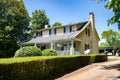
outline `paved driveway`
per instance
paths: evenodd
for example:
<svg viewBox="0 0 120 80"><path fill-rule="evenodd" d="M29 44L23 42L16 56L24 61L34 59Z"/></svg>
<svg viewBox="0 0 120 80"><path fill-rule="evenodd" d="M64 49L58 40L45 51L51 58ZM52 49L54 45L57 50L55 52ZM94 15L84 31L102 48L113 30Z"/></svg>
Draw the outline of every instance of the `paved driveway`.
<svg viewBox="0 0 120 80"><path fill-rule="evenodd" d="M79 69L75 71L65 75L59 78L55 79L56 80L120 80L120 60L118 60L116 61L110 61L99 63L94 63L85 67ZM119 58L120 59L120 57L110 56L110 58Z"/></svg>

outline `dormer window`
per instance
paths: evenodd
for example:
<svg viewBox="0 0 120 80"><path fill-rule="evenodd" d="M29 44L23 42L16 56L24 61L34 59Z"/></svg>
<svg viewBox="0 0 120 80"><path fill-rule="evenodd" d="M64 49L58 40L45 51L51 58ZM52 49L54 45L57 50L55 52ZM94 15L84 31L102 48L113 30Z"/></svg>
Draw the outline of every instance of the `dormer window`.
<svg viewBox="0 0 120 80"><path fill-rule="evenodd" d="M37 31L36 36L42 37L42 31L38 32Z"/></svg>
<svg viewBox="0 0 120 80"><path fill-rule="evenodd" d="M55 35L56 33L56 29L50 29L49 31L49 35Z"/></svg>
<svg viewBox="0 0 120 80"><path fill-rule="evenodd" d="M66 26L68 27L64 27L64 33L70 33L72 31L72 27L70 26Z"/></svg>
<svg viewBox="0 0 120 80"><path fill-rule="evenodd" d="M90 36L90 30L91 29L87 28L84 30L86 31L86 35L89 36Z"/></svg>

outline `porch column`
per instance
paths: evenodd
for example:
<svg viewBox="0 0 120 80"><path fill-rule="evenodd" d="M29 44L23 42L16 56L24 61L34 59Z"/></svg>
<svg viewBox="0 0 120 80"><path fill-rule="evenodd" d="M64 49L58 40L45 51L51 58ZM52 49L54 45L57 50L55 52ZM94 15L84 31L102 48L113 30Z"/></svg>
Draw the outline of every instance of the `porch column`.
<svg viewBox="0 0 120 80"><path fill-rule="evenodd" d="M34 46L37 46L37 43L35 43Z"/></svg>
<svg viewBox="0 0 120 80"><path fill-rule="evenodd" d="M73 55L75 51L74 50L74 42L75 41L71 40L71 44L70 51L70 55Z"/></svg>
<svg viewBox="0 0 120 80"><path fill-rule="evenodd" d="M54 47L54 43L52 41L50 44L50 47L53 51Z"/></svg>

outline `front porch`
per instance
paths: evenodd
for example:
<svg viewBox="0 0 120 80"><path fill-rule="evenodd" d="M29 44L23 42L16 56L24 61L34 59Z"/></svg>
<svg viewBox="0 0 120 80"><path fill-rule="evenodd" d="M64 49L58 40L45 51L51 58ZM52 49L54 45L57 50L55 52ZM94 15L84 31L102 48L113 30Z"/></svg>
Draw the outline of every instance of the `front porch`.
<svg viewBox="0 0 120 80"><path fill-rule="evenodd" d="M51 42L46 44L42 44L36 43L34 45L40 48L41 48L41 50L47 49L51 49L56 51L58 54L59 55L69 55L80 54L80 42L82 41L74 40L71 40L67 41L63 41Z"/></svg>
<svg viewBox="0 0 120 80"><path fill-rule="evenodd" d="M70 55L70 50L65 50L67 51L56 51L58 55L62 55L60 56L65 55ZM79 55L80 53L80 51L76 51L75 49L74 54L75 55Z"/></svg>

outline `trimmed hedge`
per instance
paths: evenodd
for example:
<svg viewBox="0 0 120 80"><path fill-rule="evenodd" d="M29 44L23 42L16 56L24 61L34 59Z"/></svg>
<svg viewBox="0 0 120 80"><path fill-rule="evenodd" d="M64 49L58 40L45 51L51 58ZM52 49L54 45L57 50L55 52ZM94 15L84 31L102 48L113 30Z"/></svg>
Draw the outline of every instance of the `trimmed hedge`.
<svg viewBox="0 0 120 80"><path fill-rule="evenodd" d="M31 61L15 62L12 63L12 62L8 64L2 62L1 64L0 62L0 80L48 80L46 79L50 80L51 77L61 74L72 71L79 68L89 64L92 62L95 62L106 61L107 59L106 55L84 55L80 56L61 56L51 57L53 56L49 57L43 57L37 60L36 59ZM92 58L91 60L91 56L95 58L94 59ZM102 60L100 60L96 59L98 58ZM2 61L6 61L4 60L2 59ZM14 59L17 60L17 58ZM1 63L1 59L0 61ZM25 57L24 58L25 60ZM22 61L22 58L21 59Z"/></svg>
<svg viewBox="0 0 120 80"><path fill-rule="evenodd" d="M14 57L21 57L34 56L41 56L42 52L41 51L38 47L34 46L27 46L23 47L17 50L15 53Z"/></svg>
<svg viewBox="0 0 120 80"><path fill-rule="evenodd" d="M49 49L46 49L42 51L42 56L56 56L57 54L57 52L53 50Z"/></svg>

